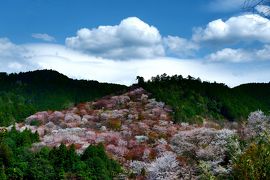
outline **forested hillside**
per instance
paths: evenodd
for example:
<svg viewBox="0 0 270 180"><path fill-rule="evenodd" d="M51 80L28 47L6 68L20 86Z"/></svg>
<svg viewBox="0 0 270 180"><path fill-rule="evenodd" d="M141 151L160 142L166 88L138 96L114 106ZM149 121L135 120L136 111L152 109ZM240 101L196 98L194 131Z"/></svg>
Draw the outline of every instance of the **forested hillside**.
<svg viewBox="0 0 270 180"><path fill-rule="evenodd" d="M141 86L151 93L153 97L168 104L173 108L174 118L176 122L202 122L203 117L214 120L221 120L226 119L231 121L240 120L244 120L250 112L260 109L267 113L270 106L270 94L269 96L270 87L270 83L261 83L245 84L234 88L230 88L224 84L203 82L190 76L186 78L176 75L171 77L165 74L154 77L149 81L145 82L142 77L139 77L139 86ZM105 83L100 83L96 81L76 80L71 79L55 71L49 70L41 70L37 71L15 74L0 73L0 126L9 125L16 121L19 122L23 120L27 117L36 112L46 110L61 110L81 102L91 101L106 95L119 92L125 90L127 86Z"/></svg>
<svg viewBox="0 0 270 180"><path fill-rule="evenodd" d="M107 179L174 179L267 179L270 175L270 145L269 141L270 127L270 116L265 115L262 111L258 111L250 113L245 123L236 122L229 126L224 127L212 121L207 121L203 124L173 123L171 115L172 109L165 104L150 97L148 92L141 88L132 88L124 94L103 97L95 101L82 103L70 108L59 111L48 111L38 112L30 116L23 123L17 123L12 126L0 128L0 179Z"/></svg>
<svg viewBox="0 0 270 180"><path fill-rule="evenodd" d="M150 81L144 82L143 77L137 77L140 85L149 92L157 99L166 103L172 107L174 111L174 118L176 122L201 122L204 117L213 120L219 120L226 119L231 121L240 120L245 120L250 112L260 109L266 112L270 109L270 83L254 83L241 85L237 87L230 88L224 84L206 82L202 82L199 78L197 79L190 76L184 78L180 75L171 76L164 75L153 77Z"/></svg>
<svg viewBox="0 0 270 180"><path fill-rule="evenodd" d="M76 80L71 79L55 71L49 70L41 70L37 71L15 74L0 73L0 126L8 125L16 121L21 121L28 116L38 111L49 110L59 110L64 109L80 102L90 101L112 93L115 93L124 90L126 87L122 85L111 84L107 83L100 83L96 81Z"/></svg>
<svg viewBox="0 0 270 180"><path fill-rule="evenodd" d="M45 147L36 153L30 150L32 143L39 141L39 136L37 132L33 134L30 130L25 130L21 132L16 131L14 127L9 132L0 132L0 180L13 179L45 179L43 180L52 179L111 179L121 172L121 167L117 162L109 158L106 154L103 145L101 144L95 146L91 145L85 150L83 154L79 155L76 153L74 144L68 147L62 144L58 147L51 148Z"/></svg>

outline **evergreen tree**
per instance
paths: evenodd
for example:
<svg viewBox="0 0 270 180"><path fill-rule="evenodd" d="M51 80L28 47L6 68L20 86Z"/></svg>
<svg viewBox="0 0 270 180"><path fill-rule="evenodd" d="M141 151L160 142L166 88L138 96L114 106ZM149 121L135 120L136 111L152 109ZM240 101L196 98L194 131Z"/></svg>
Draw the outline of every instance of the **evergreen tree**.
<svg viewBox="0 0 270 180"><path fill-rule="evenodd" d="M7 177L4 170L4 166L3 165L2 166L0 162L0 179L3 180L7 180Z"/></svg>

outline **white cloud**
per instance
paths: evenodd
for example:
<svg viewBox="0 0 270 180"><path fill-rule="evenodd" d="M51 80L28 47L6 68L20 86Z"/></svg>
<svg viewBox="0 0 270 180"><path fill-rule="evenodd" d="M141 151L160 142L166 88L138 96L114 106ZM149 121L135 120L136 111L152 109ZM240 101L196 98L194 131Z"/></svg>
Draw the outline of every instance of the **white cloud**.
<svg viewBox="0 0 270 180"><path fill-rule="evenodd" d="M206 57L207 60L217 62L244 62L251 61L252 55L251 53L242 49L236 49L226 48L211 54Z"/></svg>
<svg viewBox="0 0 270 180"><path fill-rule="evenodd" d="M162 39L160 34L158 30L153 26L147 24L139 19L135 17L129 17L129 18L122 20L119 25L111 26L100 26L95 29L89 29L85 28L78 30L77 35L78 36L66 38L66 45L71 48L85 52L92 55L101 57L106 58L121 59L140 58L148 58L164 56L165 53L162 44Z"/></svg>
<svg viewBox="0 0 270 180"><path fill-rule="evenodd" d="M270 45L265 45L264 48L261 49L256 51L255 53L256 57L260 59L261 60L270 60Z"/></svg>
<svg viewBox="0 0 270 180"><path fill-rule="evenodd" d="M22 69L23 66L21 66L23 65L17 62L10 62L12 63L8 63L8 68L11 69L17 70Z"/></svg>
<svg viewBox="0 0 270 180"><path fill-rule="evenodd" d="M197 28L193 35L193 40L197 42L206 42L214 44L227 44L240 42L244 42L259 41L263 43L270 43L270 20L255 14L248 14L229 18L226 22L220 19L211 22L204 28Z"/></svg>
<svg viewBox="0 0 270 180"><path fill-rule="evenodd" d="M211 0L213 1L209 3L208 6L211 11L218 12L229 12L238 11L236 10L240 11L244 4L246 0Z"/></svg>
<svg viewBox="0 0 270 180"><path fill-rule="evenodd" d="M10 57L14 56L14 53L20 54L21 50L22 52L23 50L24 49L14 44L7 38L0 38L0 56L3 57Z"/></svg>
<svg viewBox="0 0 270 180"><path fill-rule="evenodd" d="M270 26L269 20L256 15L241 15L243 16L232 17L226 21L218 20L210 22L206 28L198 30L194 33L192 40L190 40L175 36L162 37L156 28L145 23L137 18L128 18L123 20L119 25L113 26L100 26L95 29L80 29L75 37L70 37L66 39L66 46L56 44L40 43L17 45L4 38L0 38L0 71L13 72L25 71L39 69L53 69L74 78L91 79L103 82L119 83L129 85L134 83L137 75L143 76L146 80L155 75L166 73L170 75L176 74L180 74L184 76L190 75L205 80L221 82L233 86L249 82L268 82L270 78L270 60L270 45L265 45L264 48L251 50L227 48L216 52L209 55L204 58L187 58L199 49L199 44L205 42L211 42L215 45L218 43L245 41L250 41L255 40L268 43L270 40ZM241 64L241 68L236 68L237 66L233 63L213 63L215 62L246 62ZM175 58L168 58L173 54ZM127 61L117 61L119 60L129 60Z"/></svg>
<svg viewBox="0 0 270 180"><path fill-rule="evenodd" d="M29 70L33 68L32 63L29 63L25 58L25 54L27 53L27 49L26 49L22 46L17 45L13 43L7 38L0 38L0 71L11 72L16 72Z"/></svg>
<svg viewBox="0 0 270 180"><path fill-rule="evenodd" d="M38 39L49 42L51 42L55 41L55 38L54 37L49 35L45 33L33 33L32 36L33 38Z"/></svg>
<svg viewBox="0 0 270 180"><path fill-rule="evenodd" d="M269 66L262 67L259 72L255 66L253 67L243 64L243 69L248 68L249 72L239 69L218 63L204 63L203 61L194 59L183 59L163 57L158 58L141 60L139 59L135 59L127 61L118 61L107 59L99 58L79 53L61 46L51 45L49 48L48 45L33 45L28 47L36 56L31 60L34 62L38 62L39 67L50 69L54 69L71 77L87 79L94 79L103 82L111 82L129 85L135 82L136 75L139 75L145 77L145 79L149 79L154 75L166 73L170 75L179 74L185 76L189 75L202 78L204 80L222 82L232 86L238 85L242 83L253 82L268 82L270 77Z"/></svg>
<svg viewBox="0 0 270 180"><path fill-rule="evenodd" d="M238 85L242 83L253 82L268 82L270 77L269 66L270 65L261 67L260 69L243 64L242 66L248 68L248 72L241 69L237 69L226 64L220 63L206 63L199 59L184 59L163 57L144 59L131 59L128 61L118 61L110 59L101 58L96 57L76 51L61 45L51 44L26 44L18 46L26 51L21 51L21 55L16 57L16 61L8 61L8 64L5 59L0 58L0 71L13 72L41 69L54 69L73 78L84 79L90 79L97 80L101 82L107 82L124 84L129 85L136 82L135 78L138 75L142 76L146 79L149 79L153 76L160 74L166 73L170 75L179 74L185 76L190 75L195 77L199 77L204 80L222 82L232 86ZM265 52L261 52L261 54L268 54Z"/></svg>
<svg viewBox="0 0 270 180"><path fill-rule="evenodd" d="M199 49L199 45L198 44L183 38L176 36L169 36L163 38L164 45L166 49L166 53L170 55L170 54L175 55L179 57L186 57L193 56L195 51L196 51Z"/></svg>
<svg viewBox="0 0 270 180"><path fill-rule="evenodd" d="M147 59L143 60L137 59L132 59L128 61L117 61L109 59L97 58L89 55L83 54L65 47L64 46L43 44L33 44L26 46L31 55L31 61L37 63L39 67L49 69L54 69L71 77L89 79L94 79L103 82L109 82L125 84L129 85L135 82L136 75L140 75L148 79L156 75L166 73L170 75L177 74L182 74L183 76L192 75L209 80L216 81L221 79L215 74L225 72L217 65L205 64L200 61L161 57L162 58Z"/></svg>
<svg viewBox="0 0 270 180"><path fill-rule="evenodd" d="M211 54L206 57L206 58L208 61L217 62L241 62L260 61L270 61L270 47L269 45L265 45L262 49L246 50L248 49L236 49L226 48Z"/></svg>

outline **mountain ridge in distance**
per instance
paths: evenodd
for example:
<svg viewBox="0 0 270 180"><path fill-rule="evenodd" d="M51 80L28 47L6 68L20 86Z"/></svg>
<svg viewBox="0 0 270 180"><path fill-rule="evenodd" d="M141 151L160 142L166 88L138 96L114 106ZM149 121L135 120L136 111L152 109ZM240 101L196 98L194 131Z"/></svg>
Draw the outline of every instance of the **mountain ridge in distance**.
<svg viewBox="0 0 270 180"><path fill-rule="evenodd" d="M270 98L269 94L270 88L270 83L252 83L240 85L236 87L231 88L221 83L217 83L203 82L190 76L184 79L181 75L169 76L165 74L154 77L150 80L146 81L141 77L137 76L138 84L129 87L122 85L107 83L101 83L91 80L74 80L56 71L50 70L39 70L35 71L8 74L6 73L0 73L0 109L2 113L0 113L0 125L10 125L11 123L23 121L27 117L39 111L56 110L62 110L82 102L92 101L107 95L122 93L135 87L142 87L147 91L152 94L152 97L164 102L172 107L174 120L176 122L187 122L196 123L201 122L206 119L221 121L226 120L234 121L245 120L250 112L260 109L267 113L270 108Z"/></svg>

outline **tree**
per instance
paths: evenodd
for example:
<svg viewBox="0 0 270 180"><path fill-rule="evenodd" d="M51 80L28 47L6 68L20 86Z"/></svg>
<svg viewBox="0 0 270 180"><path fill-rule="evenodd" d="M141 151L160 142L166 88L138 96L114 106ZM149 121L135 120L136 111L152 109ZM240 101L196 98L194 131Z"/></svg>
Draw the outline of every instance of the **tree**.
<svg viewBox="0 0 270 180"><path fill-rule="evenodd" d="M269 165L270 157L270 145L268 140L268 142L261 139L260 138L261 142L257 143L252 143L246 150L236 161L236 162L233 167L233 172L236 179L269 179L270 175L270 163Z"/></svg>
<svg viewBox="0 0 270 180"><path fill-rule="evenodd" d="M93 157L87 160L86 163L89 166L87 167L91 167L90 170L91 170L91 174L94 180L95 179L101 179L108 180L110 179L110 175L106 167L106 163L100 158L98 156L94 156L96 157Z"/></svg>
<svg viewBox="0 0 270 180"><path fill-rule="evenodd" d="M136 78L138 82L138 85L141 85L145 83L144 78L140 76L137 76Z"/></svg>
<svg viewBox="0 0 270 180"><path fill-rule="evenodd" d="M244 5L244 10L246 10L254 12L256 11L257 12L264 16L270 17L270 0L245 0Z"/></svg>
<svg viewBox="0 0 270 180"><path fill-rule="evenodd" d="M148 163L141 161L133 161L130 163L130 167L135 175L140 175L145 176L147 173L148 179L152 180L163 179L172 179L170 180L176 179L180 179L181 169L180 165L178 162L176 154L175 154L171 152L164 152L160 157L156 158L153 162L149 163Z"/></svg>
<svg viewBox="0 0 270 180"><path fill-rule="evenodd" d="M13 153L11 149L6 145L4 144L0 144L0 160L2 160L4 166L8 166L12 163L13 159Z"/></svg>
<svg viewBox="0 0 270 180"><path fill-rule="evenodd" d="M96 146L91 145L86 148L88 149L86 149L81 157L81 159L84 160L82 161L87 160L93 157L98 157L105 161L109 159L108 158L105 152L105 150L103 144L100 144Z"/></svg>
<svg viewBox="0 0 270 180"><path fill-rule="evenodd" d="M53 179L55 176L55 174L53 166L51 165L49 160L42 158L36 158L38 159L34 159L31 163L27 172L28 176L26 177L29 179Z"/></svg>
<svg viewBox="0 0 270 180"><path fill-rule="evenodd" d="M74 144L72 144L69 148L67 152L66 163L65 162L66 166L65 164L67 170L70 171L71 171L75 168L75 164L79 161L79 157L76 152L76 150Z"/></svg>
<svg viewBox="0 0 270 180"><path fill-rule="evenodd" d="M91 172L91 176L96 177L96 179L110 179L114 176L120 173L121 171L120 165L115 161L109 158L106 154L103 144L100 144L96 146L91 145L85 150L81 157L81 160L84 161L90 170Z"/></svg>
<svg viewBox="0 0 270 180"><path fill-rule="evenodd" d="M262 111L258 110L249 114L246 130L245 131L248 139L243 151L240 155L235 158L233 166L233 174L236 179L269 179L270 175L270 163L269 165L270 157L270 138L269 134L270 130L270 116L266 116Z"/></svg>
<svg viewBox="0 0 270 180"><path fill-rule="evenodd" d="M0 179L2 180L6 180L7 179L6 174L5 174L3 165L0 164Z"/></svg>
<svg viewBox="0 0 270 180"><path fill-rule="evenodd" d="M179 163L178 163L176 154L169 152L165 152L162 156L158 158L153 162L150 165L148 169L149 172L148 177L148 178L153 180L156 179L180 179L179 176L180 172Z"/></svg>

